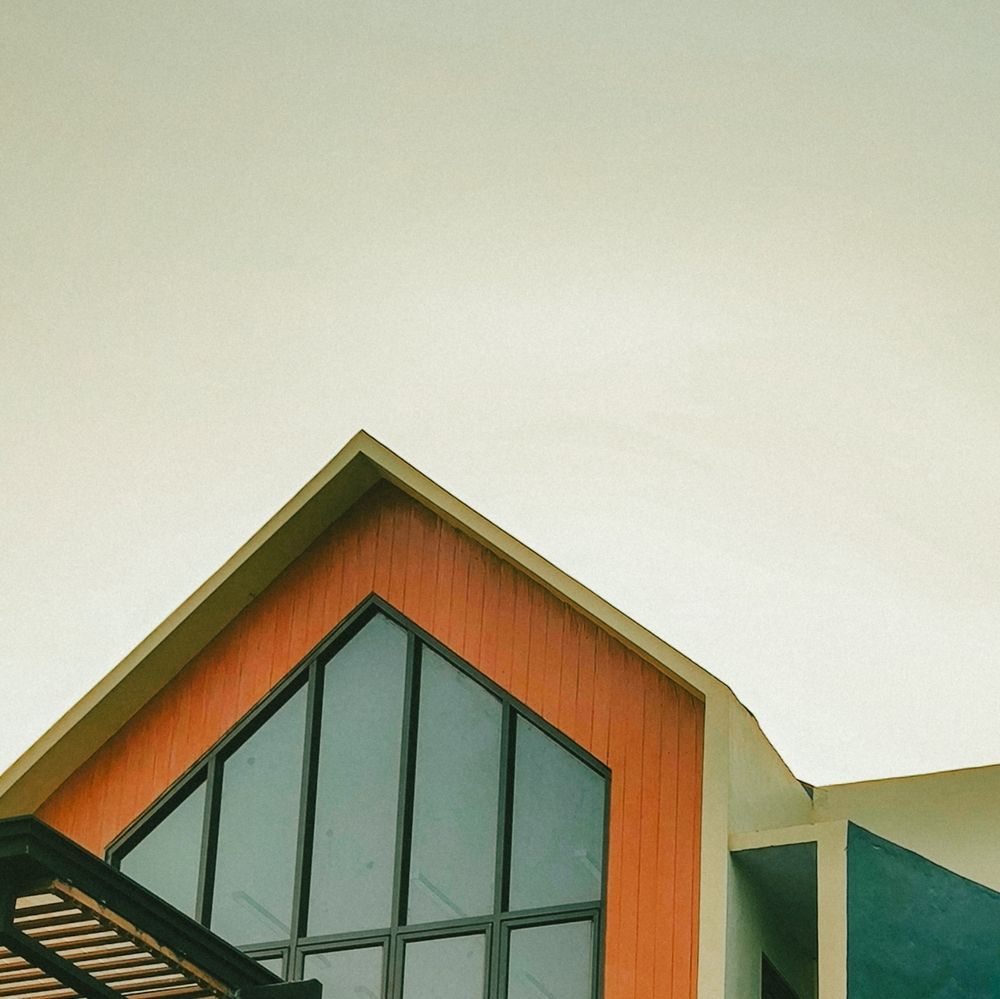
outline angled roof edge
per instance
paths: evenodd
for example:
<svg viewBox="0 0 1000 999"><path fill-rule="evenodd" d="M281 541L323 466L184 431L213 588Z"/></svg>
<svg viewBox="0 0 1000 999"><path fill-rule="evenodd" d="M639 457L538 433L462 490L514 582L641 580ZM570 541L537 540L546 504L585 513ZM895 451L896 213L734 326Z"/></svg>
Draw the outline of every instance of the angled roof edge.
<svg viewBox="0 0 1000 999"><path fill-rule="evenodd" d="M824 785L815 785L815 792L830 792L835 793L861 791L871 788L882 789L888 786L901 787L909 783L951 780L957 778L989 780L994 779L1000 780L1000 763L989 763L948 769L858 780Z"/></svg>
<svg viewBox="0 0 1000 999"><path fill-rule="evenodd" d="M0 777L0 816L31 812L176 675L213 638L323 532L379 480L387 480L522 571L633 649L636 653L702 699L723 692L736 699L729 688L691 660L446 491L363 430L359 433L211 576L35 742Z"/></svg>

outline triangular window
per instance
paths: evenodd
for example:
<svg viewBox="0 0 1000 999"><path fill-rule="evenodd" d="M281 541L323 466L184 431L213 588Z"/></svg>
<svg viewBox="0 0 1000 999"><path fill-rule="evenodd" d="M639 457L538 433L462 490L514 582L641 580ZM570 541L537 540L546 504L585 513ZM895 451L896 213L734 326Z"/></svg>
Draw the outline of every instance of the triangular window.
<svg viewBox="0 0 1000 999"><path fill-rule="evenodd" d="M373 597L109 848L109 858L128 874L289 978L320 978L326 999L592 999L596 996L604 907L608 771L526 708Z"/></svg>

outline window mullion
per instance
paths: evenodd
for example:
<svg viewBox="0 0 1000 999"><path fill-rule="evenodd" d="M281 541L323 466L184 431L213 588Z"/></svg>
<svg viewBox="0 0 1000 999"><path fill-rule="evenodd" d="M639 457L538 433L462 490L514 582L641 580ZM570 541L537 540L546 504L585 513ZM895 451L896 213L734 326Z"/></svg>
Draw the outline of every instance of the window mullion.
<svg viewBox="0 0 1000 999"><path fill-rule="evenodd" d="M195 911L197 920L207 927L210 923L216 861L216 853L221 803L222 768L219 762L217 753L213 753L208 761L206 769L206 788L203 830L199 861L199 885Z"/></svg>
<svg viewBox="0 0 1000 999"><path fill-rule="evenodd" d="M498 816L495 892L495 915L499 916L509 908L509 886L513 815L514 771L515 767L516 713L513 707L507 703L504 707L503 724L501 735L501 765Z"/></svg>
<svg viewBox="0 0 1000 999"><path fill-rule="evenodd" d="M502 961L502 949L501 916L508 906L508 888L511 840L516 724L516 715L512 706L504 702L501 733L500 762L497 820L497 839L495 869L493 928L489 958L489 970L487 994L488 999L499 999L500 966Z"/></svg>
<svg viewBox="0 0 1000 999"><path fill-rule="evenodd" d="M400 780L398 803L392 909L392 932L390 938L390 951L399 949L397 927L405 925L407 908L416 760L416 746L419 710L420 668L420 645L412 632L407 631L407 661L403 711L403 735L401 743ZM398 994L402 984L399 980L400 963L392 953L388 963L390 973L386 991L388 998Z"/></svg>
<svg viewBox="0 0 1000 999"><path fill-rule="evenodd" d="M285 864L291 867L294 846L294 865L286 975L301 973L303 954L381 945L383 949L383 991L379 999L403 999L404 942L463 936L474 931L484 933L486 986L485 999L503 999L509 974L509 947L512 929L592 919L593 935L593 983L595 999L600 996L604 961L603 946L608 870L608 821L610 809L610 776L607 769L501 689L439 646L438 642L398 614L374 600L375 612L351 615L349 628L338 628L334 642L328 639L280 685L279 704L289 699L289 689L301 695L295 713L306 711L299 758L292 738L283 738L284 753L302 763L296 816L293 784L284 783L282 794L292 811L282 825L283 834L291 839L289 821L297 821L295 841L286 842ZM424 906L424 896L409 898L414 861L423 868L421 829L416 829L418 857L413 857L417 756L418 744L423 755L433 748L418 742L422 686L424 690L423 714L428 725L439 716L439 679L445 671L438 663L438 656L465 676L470 677L500 702L500 711L490 707L491 741L499 735L499 764L497 780L479 765L479 778L467 778L465 785L483 810L496 804L494 886L492 907L485 892L488 873L475 866L478 899L476 911L488 910L477 918L437 918L448 913ZM536 731L604 779L604 824L601 842L602 890L599 899L551 905L549 896L524 894L511 879L524 865L513 865L514 801L517 746L520 742L522 758L533 744L529 737ZM390 816L392 771L399 760L395 824L386 829L383 822L377 850L380 861L378 921L384 928L362 931L323 933L348 928L353 922L350 906L341 920L322 925L316 907L322 907L328 894L319 885L327 866L319 864L313 873L314 850L327 842L322 838L317 842L315 824L324 807L318 776L321 754L325 767L328 753L339 758L369 731L392 733L391 741L372 740L371 747L354 753L355 769L364 772L367 764L382 776L380 814ZM226 854L220 855L220 847L229 848L228 810L225 844L220 837L226 759L247 740L246 734L275 714L273 695L258 706L200 762L173 793L171 801L188 792L199 776L204 780L205 800L192 810L190 825L191 847L198 850L198 876L195 914L207 927L214 916L223 921L226 900L217 896L216 882L226 874ZM332 733L320 731L330 704L342 704L340 675L326 667L373 618L381 616L405 630L405 666L402 634L392 639L392 678L371 688L377 693L392 688L391 708L371 716L382 720L378 726L363 724L357 732L336 723L331 730L341 734L335 753L320 742ZM116 860L139 839L132 828L122 835L111 851ZM278 940L248 948L270 958L282 944ZM556 864L552 872L572 887L575 869ZM518 833L519 858L522 851L522 824L531 809L519 800ZM488 845L488 822L483 818L476 828L477 843ZM369 675L361 669L368 661L349 659L358 677ZM444 741L451 754L462 749L462 742ZM522 759L521 783L533 771ZM392 902L387 926L383 923L386 901ZM202 814L200 843L196 840L198 811ZM313 914L313 937L308 937L310 909ZM559 890L551 898L578 896ZM497 752L496 741L489 742L490 757ZM394 849L391 869L386 869L390 848ZM466 800L461 796L446 797L447 802ZM398 752L393 744L398 733L401 737ZM413 913L414 926L407 926L408 914ZM512 913L511 902L523 907ZM422 796L432 790L421 785Z"/></svg>
<svg viewBox="0 0 1000 999"><path fill-rule="evenodd" d="M290 941L291 952L289 956L288 969L297 969L297 946L307 927L307 913L309 902L309 883L311 868L313 833L320 738L323 671L314 660L309 667L300 798Z"/></svg>

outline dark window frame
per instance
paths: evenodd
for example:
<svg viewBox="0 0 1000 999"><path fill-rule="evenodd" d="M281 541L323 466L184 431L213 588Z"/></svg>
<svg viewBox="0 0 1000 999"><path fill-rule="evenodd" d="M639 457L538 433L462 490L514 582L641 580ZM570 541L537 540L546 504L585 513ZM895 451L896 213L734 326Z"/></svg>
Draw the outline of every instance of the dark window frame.
<svg viewBox="0 0 1000 999"><path fill-rule="evenodd" d="M259 942L245 948L247 953L260 959L281 957L288 978L301 978L305 955L375 945L383 946L383 997L400 999L405 941L486 932L486 999L502 999L506 983L510 930L524 926L583 921L593 923L592 999L602 997L611 804L611 771L606 765L377 595L369 594L280 681L106 847L106 860L117 869L126 854L165 819L203 780L206 784L195 919L210 926L221 800L223 763L305 685L307 697L290 939ZM311 936L303 932L306 928L319 752L324 666L378 613L406 630L407 640L400 778L390 926L372 930ZM410 925L405 924L414 797L421 648L429 648L500 700L502 713L497 841L493 913ZM601 898L595 901L512 911L508 909L512 836L516 720L520 715L605 780Z"/></svg>

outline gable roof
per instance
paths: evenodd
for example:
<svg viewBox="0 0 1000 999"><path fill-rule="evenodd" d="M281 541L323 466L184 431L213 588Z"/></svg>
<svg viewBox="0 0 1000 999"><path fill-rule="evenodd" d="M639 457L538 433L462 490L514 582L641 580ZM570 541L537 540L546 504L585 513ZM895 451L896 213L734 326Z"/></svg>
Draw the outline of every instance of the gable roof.
<svg viewBox="0 0 1000 999"><path fill-rule="evenodd" d="M660 670L704 700L710 693L732 693L709 673L439 486L362 430L223 565L0 776L0 816L35 811L50 794L159 691L169 683L191 659L367 491L380 480L386 480L501 557L595 622Z"/></svg>

